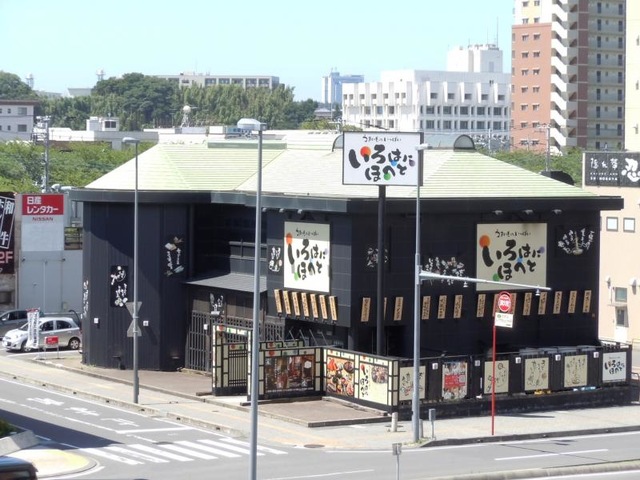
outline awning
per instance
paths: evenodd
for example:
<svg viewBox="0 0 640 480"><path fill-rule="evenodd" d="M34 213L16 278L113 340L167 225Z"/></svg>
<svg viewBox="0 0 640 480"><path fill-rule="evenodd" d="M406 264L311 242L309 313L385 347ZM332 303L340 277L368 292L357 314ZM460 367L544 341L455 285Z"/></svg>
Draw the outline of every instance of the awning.
<svg viewBox="0 0 640 480"><path fill-rule="evenodd" d="M247 292L253 292L254 288L254 275L235 273L225 273L223 274L216 275L209 277L205 277L197 279L191 279L185 282L187 284L207 287ZM261 276L260 281L260 292L267 292L266 281L266 277Z"/></svg>

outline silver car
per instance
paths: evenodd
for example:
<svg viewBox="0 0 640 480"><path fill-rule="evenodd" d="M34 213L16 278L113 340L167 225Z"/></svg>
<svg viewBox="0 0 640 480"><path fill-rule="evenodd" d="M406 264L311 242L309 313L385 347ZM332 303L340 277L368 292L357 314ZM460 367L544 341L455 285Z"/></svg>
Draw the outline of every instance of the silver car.
<svg viewBox="0 0 640 480"><path fill-rule="evenodd" d="M0 314L0 340L6 332L13 329L18 328L28 321L28 316L27 318L28 313L27 310L10 310Z"/></svg>
<svg viewBox="0 0 640 480"><path fill-rule="evenodd" d="M38 348L42 349L62 347L77 350L81 347L81 329L75 321L68 317L56 317L48 316L38 318ZM2 344L7 351L28 351L33 348L27 346L28 332L28 322L18 329L11 330L4 335ZM51 341L57 338L57 343Z"/></svg>

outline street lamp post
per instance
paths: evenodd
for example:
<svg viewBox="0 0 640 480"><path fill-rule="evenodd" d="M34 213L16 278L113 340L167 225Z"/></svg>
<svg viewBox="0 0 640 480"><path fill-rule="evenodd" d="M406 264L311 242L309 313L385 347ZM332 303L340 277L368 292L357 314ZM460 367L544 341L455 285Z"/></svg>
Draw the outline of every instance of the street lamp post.
<svg viewBox="0 0 640 480"><path fill-rule="evenodd" d="M138 347L139 326L138 319L138 311L139 307L138 302L138 231L139 227L138 214L138 146L140 141L132 137L124 137L121 141L125 144L135 144L135 175L134 198L134 238L133 261L133 294L132 323L133 347L133 402L137 405L139 396L139 383L138 360L139 356Z"/></svg>
<svg viewBox="0 0 640 480"><path fill-rule="evenodd" d="M257 446L259 379L258 369L259 345L260 286L261 227L262 156L262 144L263 132L266 128L266 124L254 119L244 118L237 122L237 128L258 132L258 158L256 178L255 232L254 267L253 314L251 354L251 375L250 398L251 422L250 445L250 465L249 476L250 480L257 480Z"/></svg>

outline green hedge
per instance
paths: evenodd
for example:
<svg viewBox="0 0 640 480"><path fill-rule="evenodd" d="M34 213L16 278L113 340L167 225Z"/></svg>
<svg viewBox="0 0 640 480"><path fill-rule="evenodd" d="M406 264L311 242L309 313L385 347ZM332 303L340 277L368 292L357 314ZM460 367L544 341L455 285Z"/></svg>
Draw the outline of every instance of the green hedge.
<svg viewBox="0 0 640 480"><path fill-rule="evenodd" d="M4 437L15 431L15 428L10 424L4 420L0 418L0 438Z"/></svg>

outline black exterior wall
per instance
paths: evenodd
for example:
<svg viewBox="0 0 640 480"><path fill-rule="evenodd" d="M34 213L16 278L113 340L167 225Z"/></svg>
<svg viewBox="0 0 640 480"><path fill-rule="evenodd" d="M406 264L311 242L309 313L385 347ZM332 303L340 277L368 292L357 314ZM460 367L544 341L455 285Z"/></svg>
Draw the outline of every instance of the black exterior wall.
<svg viewBox="0 0 640 480"><path fill-rule="evenodd" d="M140 204L139 219L138 299L141 303L139 317L142 334L139 344L139 368L157 370L173 369L182 364L187 313L184 281L189 263L188 231L189 205ZM86 364L109 367L133 368L133 340L126 335L133 318L126 307L113 305L111 295L111 274L113 266L127 267L127 302L133 302L133 254L134 220L132 204L108 203L86 203L84 209L84 226L85 236L83 264L85 291L85 320L83 324L83 359ZM169 272L167 247L176 238L183 240L180 259L173 257L173 269L177 267L179 261L185 268L181 271Z"/></svg>

